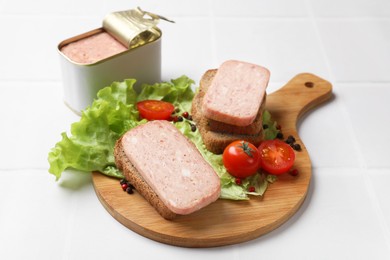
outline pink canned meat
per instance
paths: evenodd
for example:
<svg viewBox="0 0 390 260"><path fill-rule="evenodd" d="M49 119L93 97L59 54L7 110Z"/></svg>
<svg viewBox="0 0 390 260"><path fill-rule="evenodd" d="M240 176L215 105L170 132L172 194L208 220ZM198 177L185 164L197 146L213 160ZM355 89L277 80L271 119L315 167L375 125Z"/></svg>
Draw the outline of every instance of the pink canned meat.
<svg viewBox="0 0 390 260"><path fill-rule="evenodd" d="M82 64L91 64L115 55L128 50L128 49L108 33L104 31L93 35L76 41L68 44L62 47L60 51L67 57L74 62Z"/></svg>
<svg viewBox="0 0 390 260"><path fill-rule="evenodd" d="M258 112L263 99L266 93L266 89L270 76L269 70L258 65L234 60L230 60L223 63L219 68L211 84L204 97L202 108L205 117L221 122L238 126L248 126L254 121Z"/></svg>
<svg viewBox="0 0 390 260"><path fill-rule="evenodd" d="M205 160L192 142L190 142L171 122L155 120L137 127L125 133L122 139L122 146L127 158L129 159L145 181L154 191L167 207L168 209L177 214L184 215L194 212L204 207L217 200L220 194L220 181L218 176L212 167Z"/></svg>

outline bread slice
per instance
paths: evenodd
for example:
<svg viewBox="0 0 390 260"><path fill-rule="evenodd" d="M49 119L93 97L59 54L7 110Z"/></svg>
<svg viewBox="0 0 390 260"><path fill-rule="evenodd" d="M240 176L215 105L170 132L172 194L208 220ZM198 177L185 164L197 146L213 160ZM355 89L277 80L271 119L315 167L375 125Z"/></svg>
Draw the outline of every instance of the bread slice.
<svg viewBox="0 0 390 260"><path fill-rule="evenodd" d="M216 172L204 158L194 144L189 140L170 122L163 120L154 120L136 127L125 133L116 143L114 150L114 154L116 162L118 168L122 170L126 178L136 189L157 211L162 216L167 219L172 219L179 215L187 215L197 211L215 201L219 198L220 192L220 180Z"/></svg>
<svg viewBox="0 0 390 260"><path fill-rule="evenodd" d="M206 147L211 152L217 154L222 154L227 145L236 140L244 140L254 144L256 146L260 144L264 137L262 126L262 113L266 104L264 101L259 110L258 117L255 122L250 125L251 126L243 127L235 126L208 119L203 115L201 107L203 97L217 70L213 69L214 70L208 70L202 77L200 83L200 87L193 100L191 112L193 119L196 123Z"/></svg>
<svg viewBox="0 0 390 260"><path fill-rule="evenodd" d="M264 137L263 131L255 135L247 135L233 134L223 133L208 131L200 126L198 128L202 137L204 143L207 149L211 152L215 154L222 154L225 148L232 142L238 140L243 140L251 143L255 145L255 146L259 146Z"/></svg>
<svg viewBox="0 0 390 260"><path fill-rule="evenodd" d="M262 114L265 108L266 94L264 97L254 122L247 126L236 126L228 124L207 118L205 116L201 116L202 114L201 110L202 106L203 98L209 87L218 69L213 69L206 72L201 79L199 88L196 96L193 101L192 110L192 117L208 131L220 132L227 133L249 135L255 135L259 134L262 129Z"/></svg>
<svg viewBox="0 0 390 260"><path fill-rule="evenodd" d="M167 208L167 207L153 190L144 180L138 171L127 157L122 146L122 138L117 140L115 145L114 154L117 168L123 172L125 179L131 183L139 194L145 198L145 200L149 202L163 218L170 220L174 219L178 215Z"/></svg>

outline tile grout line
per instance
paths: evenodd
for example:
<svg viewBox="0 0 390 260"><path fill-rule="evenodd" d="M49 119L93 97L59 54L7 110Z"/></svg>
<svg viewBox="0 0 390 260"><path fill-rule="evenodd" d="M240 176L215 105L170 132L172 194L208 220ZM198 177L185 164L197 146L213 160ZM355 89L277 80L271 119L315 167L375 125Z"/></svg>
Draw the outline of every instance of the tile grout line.
<svg viewBox="0 0 390 260"><path fill-rule="evenodd" d="M386 222L386 219L380 205L371 181L367 173L368 169L367 164L365 160L354 130L347 110L343 102L339 102L344 120L347 122L348 133L350 134L360 163L359 168L364 171L362 177L369 196L369 198L375 211L377 217L383 230L383 234L387 248L390 252L390 230ZM309 15L310 20L315 30L318 41L319 40L321 51L325 61L328 72L329 72L330 82L335 82L330 63L326 53L320 32L318 27L316 18L311 5L310 0L305 0L305 4ZM362 83L360 82L354 82L357 83Z"/></svg>

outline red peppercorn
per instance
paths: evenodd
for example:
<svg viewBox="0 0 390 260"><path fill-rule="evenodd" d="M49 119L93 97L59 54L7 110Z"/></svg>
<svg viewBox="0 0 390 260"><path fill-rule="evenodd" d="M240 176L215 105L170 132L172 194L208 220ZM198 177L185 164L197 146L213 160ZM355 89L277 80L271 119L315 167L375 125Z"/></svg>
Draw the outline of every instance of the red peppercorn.
<svg viewBox="0 0 390 260"><path fill-rule="evenodd" d="M289 173L291 174L289 175L296 176L299 174L299 171L296 169L292 169L292 171L291 169Z"/></svg>
<svg viewBox="0 0 390 260"><path fill-rule="evenodd" d="M237 185L241 185L242 184L242 180L240 178L236 178L235 181L235 182Z"/></svg>
<svg viewBox="0 0 390 260"><path fill-rule="evenodd" d="M178 116L173 116L172 119L173 122L178 122Z"/></svg>
<svg viewBox="0 0 390 260"><path fill-rule="evenodd" d="M254 186L250 186L248 189L249 192L255 192L255 187Z"/></svg>
<svg viewBox="0 0 390 260"><path fill-rule="evenodd" d="M125 192L128 187L127 183L124 183L122 184L121 185L122 188Z"/></svg>
<svg viewBox="0 0 390 260"><path fill-rule="evenodd" d="M188 118L189 117L189 113L187 112L183 112L182 115L184 118Z"/></svg>
<svg viewBox="0 0 390 260"><path fill-rule="evenodd" d="M281 125L277 125L276 128L276 129L280 131L282 129Z"/></svg>

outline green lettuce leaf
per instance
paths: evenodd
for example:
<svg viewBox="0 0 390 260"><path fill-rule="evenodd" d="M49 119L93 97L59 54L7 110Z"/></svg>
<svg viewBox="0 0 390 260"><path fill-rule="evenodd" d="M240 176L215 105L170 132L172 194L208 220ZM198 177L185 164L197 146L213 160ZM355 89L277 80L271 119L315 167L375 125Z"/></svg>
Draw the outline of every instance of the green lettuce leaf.
<svg viewBox="0 0 390 260"><path fill-rule="evenodd" d="M267 125L268 126L265 130L264 128L264 139L267 140L271 140L275 139L279 131L277 128L277 124L275 120L274 122L269 111L265 110L263 113L262 117L263 125Z"/></svg>
<svg viewBox="0 0 390 260"><path fill-rule="evenodd" d="M68 136L65 132L61 134L62 138L49 153L48 158L50 165L49 172L55 175L57 180L61 177L61 173L68 168L72 168L83 171L99 171L108 175L116 177L120 177L123 174L113 168L115 166L113 152L114 146L117 139L128 129L142 123L138 118L138 112L134 107L134 103L136 99L136 94L133 88L135 80L127 80L123 82L115 82L109 87L107 87L98 92L98 97L89 108L83 111L79 122L76 122L71 125L71 136Z"/></svg>
<svg viewBox="0 0 390 260"><path fill-rule="evenodd" d="M180 77L172 80L172 84L170 83L157 83L153 85L143 85L142 90L138 97L137 96L137 101L141 101L151 99L156 100L160 100L172 103L179 111L190 111L193 97L194 97L194 93L191 87L192 84L194 84L194 81L185 76Z"/></svg>

